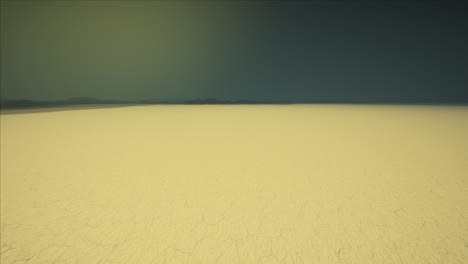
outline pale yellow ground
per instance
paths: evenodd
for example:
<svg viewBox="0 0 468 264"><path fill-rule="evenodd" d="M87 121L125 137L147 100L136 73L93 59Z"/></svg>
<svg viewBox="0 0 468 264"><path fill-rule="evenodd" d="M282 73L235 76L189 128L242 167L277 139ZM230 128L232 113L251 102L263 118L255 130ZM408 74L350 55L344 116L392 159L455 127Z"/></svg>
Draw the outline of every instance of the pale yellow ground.
<svg viewBox="0 0 468 264"><path fill-rule="evenodd" d="M432 264L468 263L468 107L411 106L278 105L238 106L148 106L1 115L1 264L68 263L330 263L385 263Z"/></svg>

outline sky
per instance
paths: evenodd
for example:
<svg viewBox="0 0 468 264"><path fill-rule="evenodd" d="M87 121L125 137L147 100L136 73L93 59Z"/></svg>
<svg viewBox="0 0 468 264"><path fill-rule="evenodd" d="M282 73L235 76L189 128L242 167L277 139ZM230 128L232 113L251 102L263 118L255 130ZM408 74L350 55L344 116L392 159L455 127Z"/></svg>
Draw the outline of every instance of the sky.
<svg viewBox="0 0 468 264"><path fill-rule="evenodd" d="M458 1L293 1L256 2L234 1L28 1L1 1L1 97L51 100L85 96L107 99L136 100L182 100L212 97L227 100L241 99L306 103L315 102L366 102L441 103L468 102L468 4Z"/></svg>

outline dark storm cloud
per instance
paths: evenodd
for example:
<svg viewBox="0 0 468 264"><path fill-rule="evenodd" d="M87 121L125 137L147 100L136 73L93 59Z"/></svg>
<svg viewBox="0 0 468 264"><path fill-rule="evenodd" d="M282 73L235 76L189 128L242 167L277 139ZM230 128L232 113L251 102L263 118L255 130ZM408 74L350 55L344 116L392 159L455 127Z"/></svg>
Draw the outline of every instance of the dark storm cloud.
<svg viewBox="0 0 468 264"><path fill-rule="evenodd" d="M376 3L371 1L263 2L181 2L119 1L82 2L68 1L2 2L1 51L2 96L41 99L51 99L78 96L89 96L122 99L186 99L200 97L216 97L225 99L288 100L299 102L330 101L339 102L445 102L468 101L468 51L468 22L464 15L468 10L464 3L387 1Z"/></svg>

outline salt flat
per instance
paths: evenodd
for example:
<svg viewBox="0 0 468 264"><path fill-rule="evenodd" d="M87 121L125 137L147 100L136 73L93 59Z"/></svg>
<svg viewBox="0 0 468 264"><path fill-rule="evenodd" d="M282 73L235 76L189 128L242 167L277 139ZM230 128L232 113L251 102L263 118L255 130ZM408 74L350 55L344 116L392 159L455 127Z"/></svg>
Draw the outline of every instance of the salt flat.
<svg viewBox="0 0 468 264"><path fill-rule="evenodd" d="M468 106L286 105L174 106L144 106L1 115L1 263L86 263L427 263L468 263Z"/></svg>

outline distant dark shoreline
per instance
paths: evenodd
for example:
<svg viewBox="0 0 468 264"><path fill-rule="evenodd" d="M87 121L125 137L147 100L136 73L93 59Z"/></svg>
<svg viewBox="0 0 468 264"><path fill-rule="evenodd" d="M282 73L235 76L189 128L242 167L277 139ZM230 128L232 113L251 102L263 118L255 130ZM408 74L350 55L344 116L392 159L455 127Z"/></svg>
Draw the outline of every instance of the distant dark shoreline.
<svg viewBox="0 0 468 264"><path fill-rule="evenodd" d="M0 104L0 109L17 109L51 107L65 107L77 105L116 105L120 104L131 105L182 105L214 104L282 104L286 104L289 102L273 101L261 101L239 100L234 100L230 101L226 100L220 100L212 98L189 100L167 101L146 100L132 101L110 100L87 97L76 97L63 100L47 101L38 101L26 99L2 100Z"/></svg>
<svg viewBox="0 0 468 264"><path fill-rule="evenodd" d="M31 113L52 112L77 110L79 110L101 109L108 108L116 108L132 106L140 106L136 104L119 104L115 105L111 104L100 105L96 104L92 104L88 105L79 105L57 106L47 106L37 107L15 108L4 108L0 109L0 115L21 114Z"/></svg>
<svg viewBox="0 0 468 264"><path fill-rule="evenodd" d="M108 100L87 97L78 97L63 100L47 101L37 101L25 99L6 100L2 100L0 104L0 108L3 112L7 110L19 110L39 112L40 109L58 109L79 109L94 108L115 107L143 105L293 105L297 104L322 105L332 105L336 104L351 105L413 105L464 106L468 106L468 102L383 102L374 102L358 101L352 102L326 101L304 102L270 101L235 100L231 101L214 99L215 98L189 100L171 101L160 101L150 100L130 101Z"/></svg>

